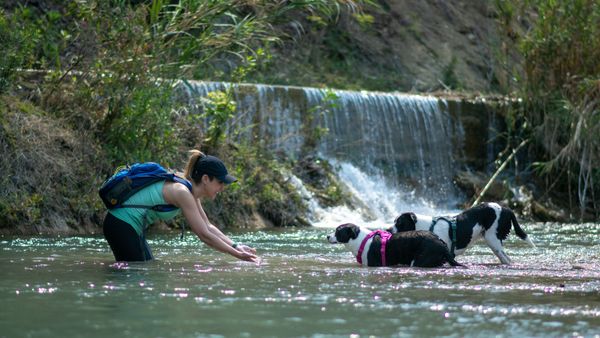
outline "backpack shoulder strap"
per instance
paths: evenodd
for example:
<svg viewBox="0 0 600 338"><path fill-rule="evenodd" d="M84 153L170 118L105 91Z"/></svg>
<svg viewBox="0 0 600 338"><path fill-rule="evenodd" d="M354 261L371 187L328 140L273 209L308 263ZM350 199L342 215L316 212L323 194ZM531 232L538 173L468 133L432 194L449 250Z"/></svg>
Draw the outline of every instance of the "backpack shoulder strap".
<svg viewBox="0 0 600 338"><path fill-rule="evenodd" d="M176 182L180 183L184 185L188 188L191 193L192 191L192 183L189 181L176 175L173 176L173 181ZM181 231L180 240L183 240L185 231L185 226L183 222L181 224Z"/></svg>
<svg viewBox="0 0 600 338"><path fill-rule="evenodd" d="M190 193L192 190L192 183L189 181L185 179L175 175L173 177L173 181L176 182L183 184L190 190Z"/></svg>
<svg viewBox="0 0 600 338"><path fill-rule="evenodd" d="M149 209L160 212L165 212L172 211L178 208L173 205L169 204L155 205L151 206L145 205L131 205L127 204L120 207L137 208L144 208ZM186 186L192 192L192 183L187 180L182 178L175 175L171 175L173 176L167 178L169 181L171 177L173 182L177 182L182 184Z"/></svg>

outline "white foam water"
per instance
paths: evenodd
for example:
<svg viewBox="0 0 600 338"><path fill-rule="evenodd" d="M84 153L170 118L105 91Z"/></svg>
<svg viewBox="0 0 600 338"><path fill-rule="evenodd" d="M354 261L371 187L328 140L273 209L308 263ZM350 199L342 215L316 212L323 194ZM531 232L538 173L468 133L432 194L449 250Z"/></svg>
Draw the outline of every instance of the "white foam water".
<svg viewBox="0 0 600 338"><path fill-rule="evenodd" d="M291 182L298 190L305 200L310 211L311 223L317 227L332 228L344 223L354 223L369 228L377 229L390 227L395 219L400 213L410 211L421 214L443 215L456 214L458 210L438 206L431 202L417 196L414 190L395 186L389 182L381 173L368 174L348 162L338 162L334 160L328 160L336 169L340 180L355 201L354 206L343 205L332 207L323 207L313 195L303 184L301 180L292 174L288 174Z"/></svg>

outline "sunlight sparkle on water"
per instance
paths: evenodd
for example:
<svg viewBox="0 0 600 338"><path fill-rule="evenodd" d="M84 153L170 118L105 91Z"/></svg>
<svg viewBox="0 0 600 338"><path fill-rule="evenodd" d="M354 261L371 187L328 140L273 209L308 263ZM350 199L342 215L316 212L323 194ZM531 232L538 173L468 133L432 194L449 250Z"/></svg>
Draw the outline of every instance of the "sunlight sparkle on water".
<svg viewBox="0 0 600 338"><path fill-rule="evenodd" d="M598 227L585 225L583 230L573 226L547 228L542 224L526 224L522 227L537 240L538 248L531 248L511 235L505 242L505 248L515 263L509 266L500 265L485 243L478 243L456 259L468 268L419 269L406 267L364 268L343 248L330 245L325 238L331 229L314 228L235 231L230 234L233 240L256 247L264 261L261 266L237 260L208 248L198 241L177 241L172 234L149 237L157 261L141 264L115 263L106 243L101 254L88 254L101 247L101 240L39 239L40 247L34 248L4 242L1 248L3 277L0 281L0 290L4 295L0 316L12 324L2 326L8 336L20 336L11 327L19 328L19 332L38 332L48 327L67 336L72 329L93 333L94 329L84 325L85 321L112 322L120 328L132 324L131 320L114 318L110 309L119 308L153 320L135 330L151 329L155 335L170 336L174 333L164 329L162 319L177 314L172 323L186 336L197 336L199 328L204 332L235 336L245 331L261 335L277 327L278 335L299 336L349 336L348 323L364 323L353 332L358 335L394 336L400 329L413 335L442 336L448 333L429 324L447 319L458 336L470 336L474 332L485 332L493 336L510 332L520 336L569 336L576 332L585 337L597 335L600 321L600 276L599 247L594 241ZM68 328L56 328L58 321L37 305L40 298L59 313L72 319ZM217 317L233 318L226 326L213 321ZM34 322L20 320L32 316L40 319ZM70 248L67 242L83 246L78 249ZM289 327L290 323L300 324L298 331ZM569 244L555 245L563 237ZM376 315L379 321L362 321ZM94 337L106 336L106 331L99 331Z"/></svg>

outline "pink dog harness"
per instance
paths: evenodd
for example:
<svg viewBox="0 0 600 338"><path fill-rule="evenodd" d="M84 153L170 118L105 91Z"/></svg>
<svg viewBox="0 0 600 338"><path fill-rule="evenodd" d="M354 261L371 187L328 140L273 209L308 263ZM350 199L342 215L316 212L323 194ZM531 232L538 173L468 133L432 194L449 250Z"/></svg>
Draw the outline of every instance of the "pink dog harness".
<svg viewBox="0 0 600 338"><path fill-rule="evenodd" d="M377 231L370 232L365 238L362 242L359 248L358 253L356 258L358 263L362 265L362 254L367 241L376 235L379 235L381 239L381 260L382 266L386 266L386 261L385 252L386 246L388 239L392 236L389 232L382 230L375 230Z"/></svg>

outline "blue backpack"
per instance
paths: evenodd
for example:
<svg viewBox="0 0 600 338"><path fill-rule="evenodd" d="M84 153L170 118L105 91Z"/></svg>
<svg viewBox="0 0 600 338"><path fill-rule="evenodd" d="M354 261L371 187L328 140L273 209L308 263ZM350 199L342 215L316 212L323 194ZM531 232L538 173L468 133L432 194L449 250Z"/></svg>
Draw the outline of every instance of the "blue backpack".
<svg viewBox="0 0 600 338"><path fill-rule="evenodd" d="M99 194L103 202L108 209L123 208L146 208L161 212L173 211L177 208L173 205L167 204L150 206L146 205L138 205L122 204L130 197L142 189L156 182L164 180L178 182L184 184L191 192L192 186L190 182L175 175L156 163L152 162L136 163L132 165L118 168L114 175L109 178L104 182L99 190Z"/></svg>

